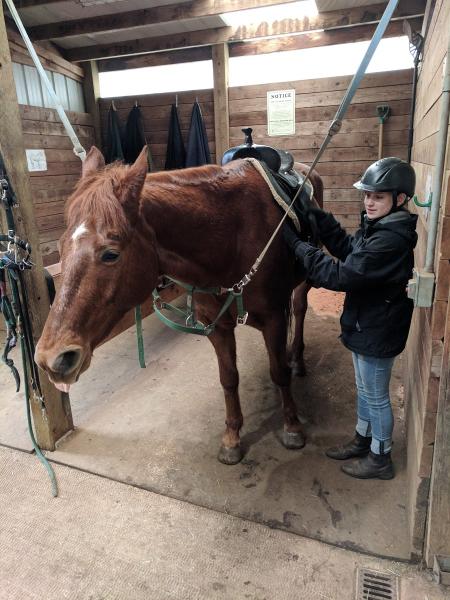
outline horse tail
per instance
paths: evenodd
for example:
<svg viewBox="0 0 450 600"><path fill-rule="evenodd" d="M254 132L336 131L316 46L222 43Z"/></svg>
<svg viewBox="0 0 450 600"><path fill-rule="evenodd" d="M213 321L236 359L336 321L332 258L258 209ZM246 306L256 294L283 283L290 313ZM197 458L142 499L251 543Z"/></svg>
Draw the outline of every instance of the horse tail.
<svg viewBox="0 0 450 600"><path fill-rule="evenodd" d="M293 298L295 287L294 287L289 296L285 307L284 312L286 322L287 332L287 340L288 346L290 340L292 328L292 322L294 314L294 309Z"/></svg>

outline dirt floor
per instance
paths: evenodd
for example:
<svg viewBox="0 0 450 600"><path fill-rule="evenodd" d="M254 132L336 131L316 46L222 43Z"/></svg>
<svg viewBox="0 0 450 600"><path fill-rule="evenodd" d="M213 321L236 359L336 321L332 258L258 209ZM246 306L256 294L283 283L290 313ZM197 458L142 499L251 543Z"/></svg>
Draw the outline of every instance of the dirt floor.
<svg viewBox="0 0 450 600"><path fill-rule="evenodd" d="M355 394L351 355L338 341L341 294L312 290L305 332L308 376L293 379L293 389L307 437L306 447L299 451L287 451L281 444L282 418L278 394L269 377L268 362L261 334L251 328L241 327L237 330L240 389L244 420L242 440L246 455L241 463L230 467L219 463L216 458L224 423L224 404L215 356L206 338L177 333L165 327L153 315L144 321L144 333L147 369L140 369L137 361L134 331L130 329L98 349L91 368L70 392L76 430L61 442L56 452L49 454L51 460L190 503L349 549L384 557L408 560L409 554L404 493L406 479L401 374L399 361L392 382L392 397L396 421L393 455L398 475L391 481L361 481L350 478L340 471L340 464L325 457L324 449L352 434L355 422ZM11 392L6 402L0 402L0 443L16 448L30 449L25 429L22 397ZM3 369L2 382L7 380Z"/></svg>

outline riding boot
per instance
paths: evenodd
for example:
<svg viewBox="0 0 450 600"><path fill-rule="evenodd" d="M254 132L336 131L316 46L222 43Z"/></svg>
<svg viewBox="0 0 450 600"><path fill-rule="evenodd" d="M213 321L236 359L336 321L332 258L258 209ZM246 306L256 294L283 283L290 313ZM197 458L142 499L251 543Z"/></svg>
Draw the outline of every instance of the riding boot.
<svg viewBox="0 0 450 600"><path fill-rule="evenodd" d="M367 455L369 452L372 438L363 436L356 431L353 439L349 442L345 444L327 449L325 453L329 457L336 460L345 460L349 458L359 457Z"/></svg>
<svg viewBox="0 0 450 600"><path fill-rule="evenodd" d="M390 452L383 454L376 454L370 451L368 455L359 459L342 466L341 470L348 475L352 477L363 479L379 478L385 480L392 479L394 476L394 470Z"/></svg>

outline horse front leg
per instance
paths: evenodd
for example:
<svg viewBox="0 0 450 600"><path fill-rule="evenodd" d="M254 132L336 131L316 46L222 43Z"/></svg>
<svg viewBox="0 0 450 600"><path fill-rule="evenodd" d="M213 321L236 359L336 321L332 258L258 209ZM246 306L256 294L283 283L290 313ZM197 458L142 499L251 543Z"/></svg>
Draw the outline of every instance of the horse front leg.
<svg viewBox="0 0 450 600"><path fill-rule="evenodd" d="M278 386L282 400L284 419L284 429L282 439L283 445L289 449L301 449L305 444L305 440L297 414L296 408L291 391L291 369L288 363L286 347L287 337L287 319L283 316L272 318L263 327L263 334L269 357L270 367L270 374L273 382Z"/></svg>
<svg viewBox="0 0 450 600"><path fill-rule="evenodd" d="M307 282L303 282L295 288L293 295L293 311L295 318L294 336L290 351L290 363L293 374L300 377L306 375L306 369L304 359L304 323L308 305L307 295L311 287Z"/></svg>
<svg viewBox="0 0 450 600"><path fill-rule="evenodd" d="M236 342L234 332L234 328L229 328L216 327L213 333L208 336L215 350L218 360L220 381L224 391L226 410L226 428L222 438L222 445L219 451L218 460L223 463L229 465L236 464L241 461L243 454L241 449L239 432L242 426L243 421L238 390L239 379L239 375L236 364Z"/></svg>

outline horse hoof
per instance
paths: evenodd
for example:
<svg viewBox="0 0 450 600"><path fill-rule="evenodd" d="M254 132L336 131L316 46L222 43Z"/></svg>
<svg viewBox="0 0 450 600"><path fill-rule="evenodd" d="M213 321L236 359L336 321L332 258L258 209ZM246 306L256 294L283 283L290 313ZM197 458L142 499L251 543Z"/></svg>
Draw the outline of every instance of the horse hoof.
<svg viewBox="0 0 450 600"><path fill-rule="evenodd" d="M305 443L305 438L301 432L291 432L283 431L282 442L285 448L290 449L300 449L304 447Z"/></svg>
<svg viewBox="0 0 450 600"><path fill-rule="evenodd" d="M242 460L243 456L242 450L239 446L228 448L221 446L218 456L218 460L222 463L228 465L233 465L238 463Z"/></svg>

